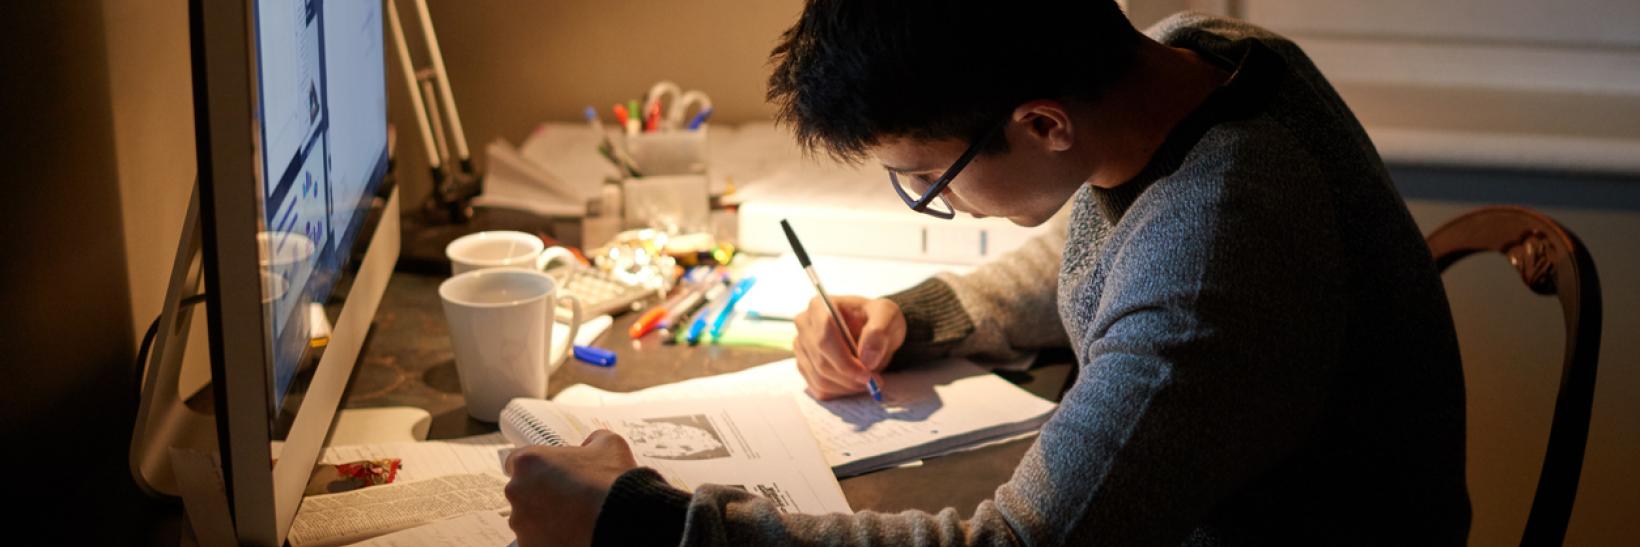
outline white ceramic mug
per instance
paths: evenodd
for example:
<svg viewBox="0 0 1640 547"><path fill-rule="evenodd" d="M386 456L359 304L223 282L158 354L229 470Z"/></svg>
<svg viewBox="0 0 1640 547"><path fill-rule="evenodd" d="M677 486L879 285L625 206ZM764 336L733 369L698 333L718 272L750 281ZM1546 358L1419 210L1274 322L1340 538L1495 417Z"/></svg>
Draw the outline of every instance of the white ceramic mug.
<svg viewBox="0 0 1640 547"><path fill-rule="evenodd" d="M506 403L516 397L542 398L546 396L550 371L556 367L550 356L557 355L560 361L571 352L582 314L580 302L570 295L559 296L556 281L541 271L510 268L487 268L462 273L443 282L439 288L454 350L457 369L469 414L482 421L495 422ZM568 335L564 337L562 351L551 352L556 305L565 302L572 311Z"/></svg>
<svg viewBox="0 0 1640 547"><path fill-rule="evenodd" d="M561 247L546 248L540 238L529 233L514 231L486 231L467 235L455 240L446 247L446 256L451 261L452 273L457 275L478 269L504 267L541 270L551 262L560 259L574 260L573 254Z"/></svg>

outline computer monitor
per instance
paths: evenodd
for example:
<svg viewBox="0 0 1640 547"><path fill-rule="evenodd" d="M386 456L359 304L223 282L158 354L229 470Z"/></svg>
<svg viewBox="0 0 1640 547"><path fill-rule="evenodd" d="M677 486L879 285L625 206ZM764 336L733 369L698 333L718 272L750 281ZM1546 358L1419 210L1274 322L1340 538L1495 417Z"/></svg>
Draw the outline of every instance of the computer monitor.
<svg viewBox="0 0 1640 547"><path fill-rule="evenodd" d="M217 450L233 538L239 544L278 545L284 542L399 252L397 191L381 191L388 160L382 0L192 0L190 4L198 184L179 250L156 344L133 437L132 474L146 490L163 494L188 494L184 469L170 469L173 448ZM209 332L211 380L206 409L188 408L189 394L174 391L192 301L203 299ZM311 343L315 314L334 325L322 350ZM339 311L327 316L321 304L340 302ZM188 294L202 285L203 295Z"/></svg>

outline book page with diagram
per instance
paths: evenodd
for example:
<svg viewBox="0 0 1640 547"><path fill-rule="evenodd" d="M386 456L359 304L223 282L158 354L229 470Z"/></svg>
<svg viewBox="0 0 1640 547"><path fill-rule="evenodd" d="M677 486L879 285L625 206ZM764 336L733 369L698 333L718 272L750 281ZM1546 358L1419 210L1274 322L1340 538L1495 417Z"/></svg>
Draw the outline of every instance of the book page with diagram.
<svg viewBox="0 0 1640 547"><path fill-rule="evenodd" d="M851 511L831 469L827 466L796 407L788 397L739 397L729 400L663 401L632 405L576 406L541 400L515 399L508 406L523 412L503 412L502 431L516 444L536 444L550 434L566 445L577 446L595 429L608 429L627 440L639 465L656 469L671 485L689 492L706 483L738 487L769 499L783 512L813 514ZM523 420L508 420L508 414L529 416L540 431L526 431L533 425Z"/></svg>
<svg viewBox="0 0 1640 547"><path fill-rule="evenodd" d="M830 466L838 476L850 476L984 442L1032 431L1050 416L1057 405L1033 395L970 362L953 358L883 375L883 404L864 395L824 401L811 398L792 358L732 373L693 379L627 393L610 392L584 385L568 386L554 400L575 405L629 404L708 397L719 399L752 396L783 395L795 401Z"/></svg>

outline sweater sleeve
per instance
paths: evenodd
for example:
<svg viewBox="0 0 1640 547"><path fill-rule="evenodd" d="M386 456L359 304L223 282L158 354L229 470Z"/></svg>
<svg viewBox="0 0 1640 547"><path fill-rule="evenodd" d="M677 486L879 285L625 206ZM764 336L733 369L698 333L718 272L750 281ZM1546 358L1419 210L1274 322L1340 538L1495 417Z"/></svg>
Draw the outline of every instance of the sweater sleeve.
<svg viewBox="0 0 1640 547"><path fill-rule="evenodd" d="M1056 306L1057 279L1069 215L1068 208L1052 218L1044 230L1021 247L985 264L965 275L941 274L907 290L886 297L900 306L908 324L906 341L894 357L891 367L947 356L969 357L982 361L1013 361L1037 349L1069 345Z"/></svg>

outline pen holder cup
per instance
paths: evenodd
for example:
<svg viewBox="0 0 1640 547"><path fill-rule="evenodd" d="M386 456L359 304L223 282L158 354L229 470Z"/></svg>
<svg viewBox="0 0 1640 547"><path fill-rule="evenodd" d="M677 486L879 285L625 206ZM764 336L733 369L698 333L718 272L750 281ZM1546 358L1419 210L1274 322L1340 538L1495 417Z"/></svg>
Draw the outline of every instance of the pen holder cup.
<svg viewBox="0 0 1640 547"><path fill-rule="evenodd" d="M698 174L628 178L623 181L623 197L625 222L628 228L657 228L673 233L687 233L703 231L709 227L708 175Z"/></svg>
<svg viewBox="0 0 1640 547"><path fill-rule="evenodd" d="M665 131L628 135L624 137L624 146L640 173L646 177L676 175L704 175L707 171L707 127L703 125L696 131Z"/></svg>

